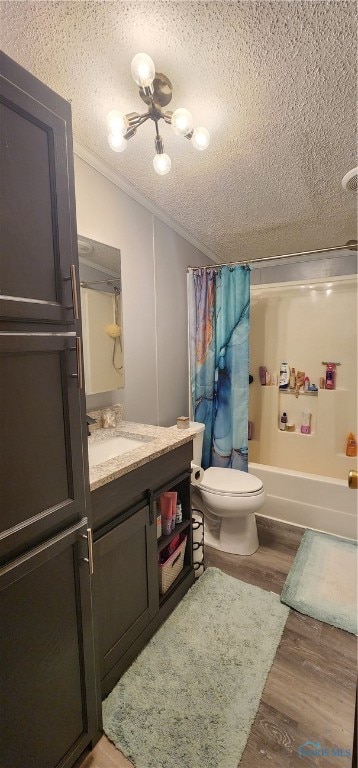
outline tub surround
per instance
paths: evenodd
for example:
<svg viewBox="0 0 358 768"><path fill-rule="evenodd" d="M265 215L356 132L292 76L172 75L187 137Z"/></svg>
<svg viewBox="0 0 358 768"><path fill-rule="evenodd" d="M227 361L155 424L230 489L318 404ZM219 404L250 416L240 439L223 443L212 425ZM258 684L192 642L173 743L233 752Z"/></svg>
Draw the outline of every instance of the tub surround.
<svg viewBox="0 0 358 768"><path fill-rule="evenodd" d="M89 438L89 443L105 440L112 437L119 436L143 440L143 446L136 448L116 457L90 468L89 474L90 480L90 490L93 491L159 457L191 441L195 432L189 428L185 429L178 429L177 426L171 427L162 427L125 421L121 421L116 427L109 429L97 428Z"/></svg>
<svg viewBox="0 0 358 768"><path fill-rule="evenodd" d="M290 471L321 475L329 478L343 480L346 484L349 470L357 468L357 458L345 455L347 436L354 428L350 425L357 423L356 405L349 406L356 388L351 390L340 388L333 390L319 390L315 397L301 393L297 399L274 386L261 386L258 394L260 401L260 413L254 416L252 411L250 415L254 423L253 438L249 444L249 462L283 468ZM306 410L312 412L312 431L309 435L301 433L302 412ZM289 422L295 423L295 431L279 430L279 417L284 410L287 414Z"/></svg>
<svg viewBox="0 0 358 768"><path fill-rule="evenodd" d="M253 422L253 437L249 445L249 461L300 472L320 475L347 481L348 471L355 468L355 460L345 455L348 434L355 431L357 415L357 279L355 275L327 280L317 279L313 270L311 276L299 283L251 286L250 373L255 377L250 389L249 420ZM275 386L261 386L258 374L260 366L265 365L271 373L277 374L282 360L302 371L318 386L320 378L325 376L325 367L321 361L340 361L334 390L320 389L313 396L300 392L299 397L290 396L290 390L280 390ZM312 413L311 434L301 434L302 414L305 410ZM288 424L295 424L295 432L279 431L279 420L283 412L287 412ZM270 268L272 273L282 268Z"/></svg>

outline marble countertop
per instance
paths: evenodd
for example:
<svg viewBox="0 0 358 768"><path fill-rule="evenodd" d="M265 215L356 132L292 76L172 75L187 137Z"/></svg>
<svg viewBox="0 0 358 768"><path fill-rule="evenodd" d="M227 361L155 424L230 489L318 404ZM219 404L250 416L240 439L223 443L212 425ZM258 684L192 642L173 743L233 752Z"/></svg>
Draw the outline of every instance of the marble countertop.
<svg viewBox="0 0 358 768"><path fill-rule="evenodd" d="M118 456L105 461L90 468L89 472L90 490L93 491L156 458L192 440L196 433L189 428L178 430L177 426L169 427L162 427L131 422L121 421L119 425L110 429L96 429L89 438L89 445L99 441L103 441L118 436L132 438L138 440L143 440L143 445L132 449Z"/></svg>

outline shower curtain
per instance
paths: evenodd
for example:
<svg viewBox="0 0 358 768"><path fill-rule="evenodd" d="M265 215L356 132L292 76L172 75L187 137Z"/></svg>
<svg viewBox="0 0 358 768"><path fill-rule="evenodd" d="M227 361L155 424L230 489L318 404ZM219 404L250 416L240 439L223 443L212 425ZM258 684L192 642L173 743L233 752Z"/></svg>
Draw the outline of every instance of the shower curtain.
<svg viewBox="0 0 358 768"><path fill-rule="evenodd" d="M247 471L248 465L248 416L250 268L245 266L224 266L219 269L194 269L188 276L189 336L190 372L192 415L195 421L205 423L202 465L205 470L208 466L229 467Z"/></svg>

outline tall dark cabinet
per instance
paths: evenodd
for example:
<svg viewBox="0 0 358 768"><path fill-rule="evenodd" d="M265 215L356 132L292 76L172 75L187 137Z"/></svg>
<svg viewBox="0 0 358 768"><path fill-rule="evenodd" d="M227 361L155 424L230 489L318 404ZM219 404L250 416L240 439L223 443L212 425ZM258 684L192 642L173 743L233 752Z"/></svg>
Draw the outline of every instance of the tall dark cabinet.
<svg viewBox="0 0 358 768"><path fill-rule="evenodd" d="M0 746L1 768L69 768L97 734L91 590L92 540L90 523L80 314L70 105L5 55L1 54L1 107L0 394L1 423L0 450L0 609L1 727Z"/></svg>

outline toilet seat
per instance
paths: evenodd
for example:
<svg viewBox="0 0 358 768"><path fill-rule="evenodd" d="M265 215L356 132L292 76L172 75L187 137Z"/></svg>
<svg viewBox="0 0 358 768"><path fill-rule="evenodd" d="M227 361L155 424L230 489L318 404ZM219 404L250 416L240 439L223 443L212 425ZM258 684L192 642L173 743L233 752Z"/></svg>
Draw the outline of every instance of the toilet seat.
<svg viewBox="0 0 358 768"><path fill-rule="evenodd" d="M256 496L263 494L263 484L261 480L252 474L239 470L230 468L210 467L204 473L200 486L202 490L215 495L223 496L238 497L242 498Z"/></svg>

